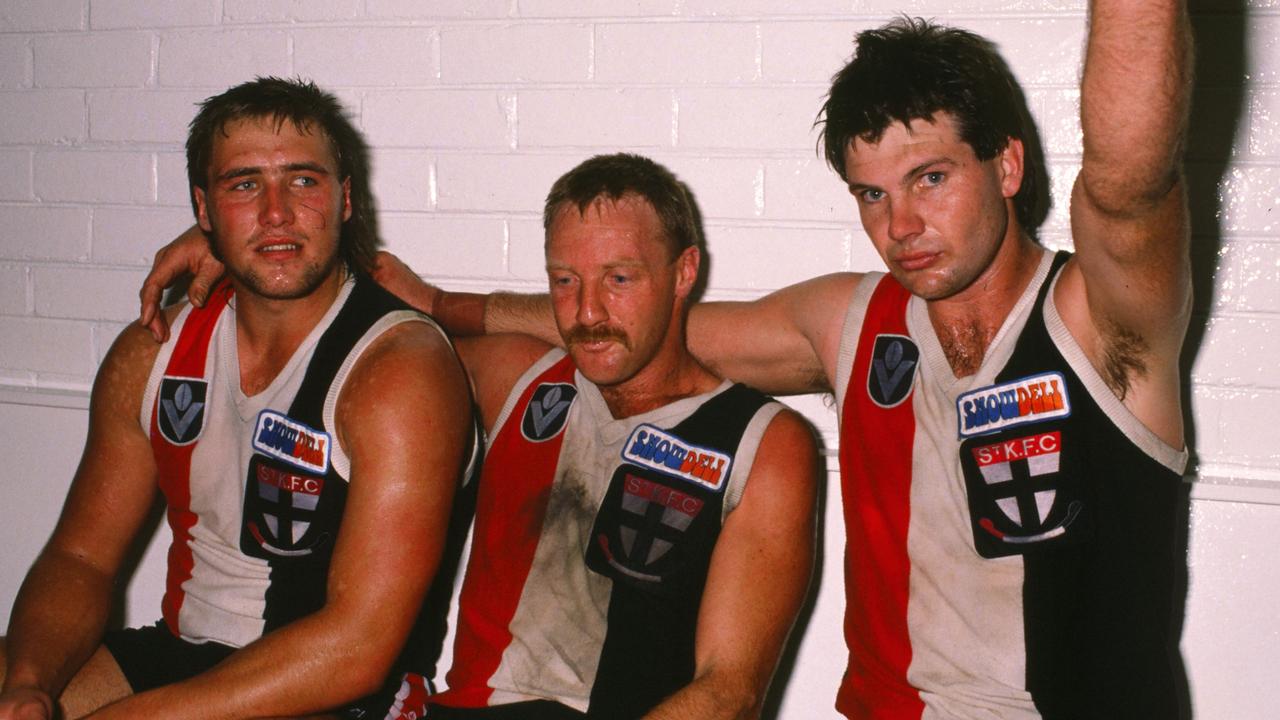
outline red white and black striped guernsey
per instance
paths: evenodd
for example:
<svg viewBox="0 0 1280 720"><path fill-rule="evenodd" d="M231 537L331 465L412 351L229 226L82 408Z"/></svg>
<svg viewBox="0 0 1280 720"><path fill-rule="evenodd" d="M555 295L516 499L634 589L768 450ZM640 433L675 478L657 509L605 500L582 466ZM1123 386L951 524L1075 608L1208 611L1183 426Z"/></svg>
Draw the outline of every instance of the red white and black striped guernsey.
<svg viewBox="0 0 1280 720"><path fill-rule="evenodd" d="M479 486L473 540L459 605L457 637L446 691L433 698L432 717L551 717L636 718L692 679L694 629L709 562L722 522L741 498L762 434L781 406L750 388L725 382L710 393L685 398L631 418L614 419L598 389L579 374L563 350L551 350L518 380L491 432Z"/></svg>
<svg viewBox="0 0 1280 720"><path fill-rule="evenodd" d="M361 275L344 282L337 298L270 385L252 398L241 393L233 292L226 282L213 292L204 308L185 307L174 320L171 338L160 350L146 388L141 423L150 436L172 534L162 612L172 634L194 643L213 641L239 648L273 630L319 609L324 603L329 564L345 504L350 461L333 432L336 401L350 370L371 341L403 321L433 323ZM407 671L413 676L400 689L408 702L425 700L425 680L432 676L440 640L426 635L440 632L433 610L425 612L396 667L395 678Z"/></svg>
<svg viewBox="0 0 1280 720"><path fill-rule="evenodd" d="M842 335L837 383L841 420L840 462L847 534L845 632L851 658L836 706L844 715L861 720L968 718L1176 718L1180 666L1175 611L1179 572L1184 566L1177 525L1186 452L1169 447L1141 424L1110 391L1065 327L1053 303L1053 282L1068 256L1045 254L1036 274L988 349L981 368L974 376L955 378L927 316L926 305L887 275L868 274L856 289Z"/></svg>

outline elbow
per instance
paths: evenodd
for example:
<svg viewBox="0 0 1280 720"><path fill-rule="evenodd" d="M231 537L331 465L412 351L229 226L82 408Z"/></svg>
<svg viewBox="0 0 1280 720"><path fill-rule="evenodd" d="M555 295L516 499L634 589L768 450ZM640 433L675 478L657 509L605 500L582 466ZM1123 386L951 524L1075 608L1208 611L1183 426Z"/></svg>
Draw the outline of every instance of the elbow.
<svg viewBox="0 0 1280 720"><path fill-rule="evenodd" d="M370 695L382 689L401 649L400 643L384 641L383 633L375 632L345 639L335 648L342 648L333 654L329 677L335 695L342 695L341 704Z"/></svg>

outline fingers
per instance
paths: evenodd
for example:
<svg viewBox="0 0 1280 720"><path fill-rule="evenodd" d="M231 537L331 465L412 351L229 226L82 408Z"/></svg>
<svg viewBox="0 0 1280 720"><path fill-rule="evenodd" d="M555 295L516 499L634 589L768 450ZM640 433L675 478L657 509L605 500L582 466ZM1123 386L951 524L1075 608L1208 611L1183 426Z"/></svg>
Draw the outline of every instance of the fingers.
<svg viewBox="0 0 1280 720"><path fill-rule="evenodd" d="M224 265L210 255L205 254L200 260L198 265L195 269L195 274L188 288L188 297L195 306L202 308L207 301L211 291L221 278L225 270Z"/></svg>
<svg viewBox="0 0 1280 720"><path fill-rule="evenodd" d="M168 326L160 307L165 290L188 272L194 275L188 290L188 297L196 307L204 306L210 292L224 272L223 264L212 257L207 239L199 227L193 225L155 254L151 270L145 279L139 293L140 301L139 323L148 328L158 343L168 339Z"/></svg>

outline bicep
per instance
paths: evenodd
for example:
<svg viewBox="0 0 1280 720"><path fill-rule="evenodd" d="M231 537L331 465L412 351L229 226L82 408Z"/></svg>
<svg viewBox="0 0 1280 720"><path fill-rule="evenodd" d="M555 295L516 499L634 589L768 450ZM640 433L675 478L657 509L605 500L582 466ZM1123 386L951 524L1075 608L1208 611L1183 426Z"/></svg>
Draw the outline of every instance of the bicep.
<svg viewBox="0 0 1280 720"><path fill-rule="evenodd" d="M336 414L338 435L351 461L348 495L329 578L329 608L345 612L355 621L402 638L417 612L442 550L452 499L466 455L471 429L470 401L462 371L444 339L424 326L391 329L395 336L369 350L356 365L339 398Z"/></svg>
<svg viewBox="0 0 1280 720"><path fill-rule="evenodd" d="M793 394L829 390L843 318L859 276L849 272L816 278L784 288L751 302L709 302L696 304L689 314L688 343L693 355L719 375L749 384L763 391L778 394Z"/></svg>
<svg viewBox="0 0 1280 720"><path fill-rule="evenodd" d="M1072 195L1072 228L1079 274L1093 325L1105 332L1107 328L1122 328L1157 341L1166 337L1174 344L1180 341L1188 317L1190 298L1189 228L1184 184L1177 182L1165 195L1149 205L1120 213L1107 210L1094 199L1082 179L1078 179Z"/></svg>
<svg viewBox="0 0 1280 720"><path fill-rule="evenodd" d="M90 407L89 428L83 452L49 548L87 562L102 573L114 576L132 539L145 519L156 493L156 467L148 436L140 424L142 394L158 348L140 326L131 326L122 333L105 358L94 384Z"/></svg>
<svg viewBox="0 0 1280 720"><path fill-rule="evenodd" d="M696 650L699 675L716 667L748 675L762 691L772 673L783 644L805 595L812 569L815 540L815 512L818 463L815 439L809 427L794 413L785 410L772 420L761 443L741 501L728 517L713 554L697 630Z"/></svg>

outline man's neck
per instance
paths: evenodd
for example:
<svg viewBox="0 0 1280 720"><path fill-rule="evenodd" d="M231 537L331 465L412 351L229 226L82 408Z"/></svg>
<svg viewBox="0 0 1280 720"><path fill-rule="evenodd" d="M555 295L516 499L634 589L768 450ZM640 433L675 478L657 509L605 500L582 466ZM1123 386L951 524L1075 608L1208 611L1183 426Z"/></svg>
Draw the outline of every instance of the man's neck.
<svg viewBox="0 0 1280 720"><path fill-rule="evenodd" d="M339 267L311 293L301 298L282 300L262 297L236 283L234 301L241 391L247 396L253 396L268 387L336 300L347 275L345 268Z"/></svg>
<svg viewBox="0 0 1280 720"><path fill-rule="evenodd" d="M927 302L926 306L932 326L955 377L965 377L976 373L981 366L988 348L1035 274L1044 250L1025 236L1021 236L996 256L991 265L970 287L951 297Z"/></svg>
<svg viewBox="0 0 1280 720"><path fill-rule="evenodd" d="M614 419L622 419L645 413L683 399L711 391L721 383L722 379L712 373L700 364L685 348L681 347L678 352L671 353L670 357L654 360L634 377L619 385L608 387L598 387Z"/></svg>

